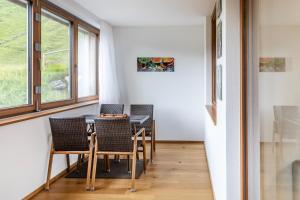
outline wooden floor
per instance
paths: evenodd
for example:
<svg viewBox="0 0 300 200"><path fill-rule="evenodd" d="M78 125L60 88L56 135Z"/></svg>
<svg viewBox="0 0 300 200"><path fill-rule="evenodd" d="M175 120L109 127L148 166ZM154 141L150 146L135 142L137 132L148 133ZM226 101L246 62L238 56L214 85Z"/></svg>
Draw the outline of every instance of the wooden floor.
<svg viewBox="0 0 300 200"><path fill-rule="evenodd" d="M108 200L163 200L213 200L213 198L208 169L205 152L203 144L183 143L159 143L157 146L157 151L153 163L148 165L148 169L146 174L143 174L141 178L137 180L136 184L137 192L133 193L129 192L130 180L124 179L96 179L96 190L93 192L85 191L85 179L70 179L62 178L52 184L49 192L45 191L37 195L34 199L63 199L65 200L70 199L74 200L78 199L82 200L86 199L91 200L95 199L99 200L103 199Z"/></svg>

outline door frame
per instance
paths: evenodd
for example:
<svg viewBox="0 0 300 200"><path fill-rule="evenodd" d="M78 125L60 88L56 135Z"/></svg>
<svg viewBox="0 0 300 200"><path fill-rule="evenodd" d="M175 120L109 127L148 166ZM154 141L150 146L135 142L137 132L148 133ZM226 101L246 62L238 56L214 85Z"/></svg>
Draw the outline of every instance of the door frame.
<svg viewBox="0 0 300 200"><path fill-rule="evenodd" d="M240 158L241 188L240 186L241 194L241 200L248 200L248 105L248 65L249 55L248 53L249 47L248 43L249 39L248 33L249 33L249 1L247 0L240 0L240 47L240 88Z"/></svg>
<svg viewBox="0 0 300 200"><path fill-rule="evenodd" d="M253 58L257 57L254 41L253 37L257 37L256 32L257 28L255 24L257 17L255 13L257 6L253 0L240 0L240 14L241 50L241 127L240 133L241 143L241 199L244 200L260 199L260 159L259 154L260 150L259 123L259 116L257 115L259 107L258 104L258 70L256 66L259 64Z"/></svg>

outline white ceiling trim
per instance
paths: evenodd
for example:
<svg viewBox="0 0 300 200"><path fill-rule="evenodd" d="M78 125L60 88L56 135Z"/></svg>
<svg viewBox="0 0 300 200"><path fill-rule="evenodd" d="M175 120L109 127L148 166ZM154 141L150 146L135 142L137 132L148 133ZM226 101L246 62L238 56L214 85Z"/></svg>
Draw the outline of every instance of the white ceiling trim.
<svg viewBox="0 0 300 200"><path fill-rule="evenodd" d="M200 25L204 23L205 17L210 15L212 11L214 3L214 0L73 0L98 17L108 22L114 26L187 26Z"/></svg>

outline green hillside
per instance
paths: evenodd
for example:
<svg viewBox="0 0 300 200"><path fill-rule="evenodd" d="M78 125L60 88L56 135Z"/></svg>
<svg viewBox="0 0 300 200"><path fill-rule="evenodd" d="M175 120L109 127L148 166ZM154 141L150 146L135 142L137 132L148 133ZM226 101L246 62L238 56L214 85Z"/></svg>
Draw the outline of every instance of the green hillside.
<svg viewBox="0 0 300 200"><path fill-rule="evenodd" d="M28 58L27 45L29 31L27 29L27 12L26 5L18 4L13 3L7 0L0 0L0 108L25 104L28 102L27 85L28 81L27 76L28 71L27 58ZM70 62L69 55L69 47L70 41L68 24L63 23L52 16L49 13L43 12L42 21L42 89L43 93L42 97L43 101L53 101L68 98L68 87L59 90L55 89L52 83L56 81L60 81L63 84L67 85L66 77L68 76L68 67Z"/></svg>
<svg viewBox="0 0 300 200"><path fill-rule="evenodd" d="M23 11L27 10L20 6L15 6L11 3L6 0L0 0L0 61L1 65L4 64L23 64L26 59L26 46L24 45L26 41L27 29L26 22L27 24L27 13Z"/></svg>

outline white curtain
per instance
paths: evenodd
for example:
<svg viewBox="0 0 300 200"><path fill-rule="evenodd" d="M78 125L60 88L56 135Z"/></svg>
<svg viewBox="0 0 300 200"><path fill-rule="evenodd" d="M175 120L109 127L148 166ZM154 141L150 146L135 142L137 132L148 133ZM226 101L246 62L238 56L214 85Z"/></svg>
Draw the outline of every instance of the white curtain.
<svg viewBox="0 0 300 200"><path fill-rule="evenodd" d="M100 22L100 57L99 61L100 65L99 71L100 75L99 74L100 94L100 103L108 103L115 104L120 103L120 92L118 80L117 75L117 70L115 52L113 34L112 27L108 24L104 22Z"/></svg>

